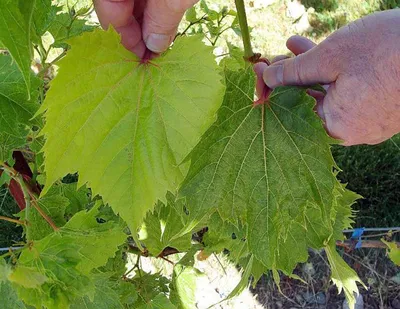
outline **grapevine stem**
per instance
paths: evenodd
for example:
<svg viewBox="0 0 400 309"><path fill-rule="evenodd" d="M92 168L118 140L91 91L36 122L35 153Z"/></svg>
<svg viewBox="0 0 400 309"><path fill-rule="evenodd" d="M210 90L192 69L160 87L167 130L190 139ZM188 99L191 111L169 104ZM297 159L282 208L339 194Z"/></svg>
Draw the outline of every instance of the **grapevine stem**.
<svg viewBox="0 0 400 309"><path fill-rule="evenodd" d="M242 35L242 39L244 46L244 56L246 60L248 60L254 56L254 53L252 49L251 42L250 34L247 19L246 12L244 2L244 0L235 0L236 9L237 11L237 15L239 22L240 28Z"/></svg>
<svg viewBox="0 0 400 309"><path fill-rule="evenodd" d="M14 223L21 225L25 225L25 222L15 219L9 218L10 217L0 216L0 220L2 220Z"/></svg>
<svg viewBox="0 0 400 309"><path fill-rule="evenodd" d="M37 202L35 195L30 188L26 183L23 178L21 174L13 168L4 163L0 166L4 169L3 170L7 172L20 186L24 196L26 207L26 216L25 218L27 222L29 222L28 217L30 207L32 202L33 207L37 210L42 217L47 221L54 231L58 231L59 229L54 223L50 217L41 209Z"/></svg>

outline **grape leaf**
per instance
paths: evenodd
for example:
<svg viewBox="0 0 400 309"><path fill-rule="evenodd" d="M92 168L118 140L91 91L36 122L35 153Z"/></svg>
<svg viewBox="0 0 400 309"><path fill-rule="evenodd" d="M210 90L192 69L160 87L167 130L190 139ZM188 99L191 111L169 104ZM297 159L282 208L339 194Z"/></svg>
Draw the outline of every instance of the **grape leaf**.
<svg viewBox="0 0 400 309"><path fill-rule="evenodd" d="M64 175L78 171L80 184L88 183L94 195L99 194L128 224L133 232L138 228L146 212L153 207L157 199L164 200L167 191L175 192L186 172L186 167L180 164L213 121L215 113L220 104L224 90L211 49L203 44L200 37L189 37L177 39L171 51L142 65L138 58L121 45L119 35L111 28L106 32L99 29L70 40L72 48L59 63L59 74L52 82L40 112L45 112L46 123L43 129L46 140L44 148L46 179L45 193L56 180Z"/></svg>
<svg viewBox="0 0 400 309"><path fill-rule="evenodd" d="M117 292L116 283L109 280L108 275L103 273L93 275L93 277L95 288L95 292L94 297L92 302L88 296L83 297L78 299L71 305L71 309L83 309L81 308L90 309L122 309L126 308L121 302L120 298Z"/></svg>
<svg viewBox="0 0 400 309"><path fill-rule="evenodd" d="M171 247L183 252L188 250L191 246L191 241L192 235L191 231L185 232L182 236L181 231L185 229L185 217L186 215L182 209L179 210L175 208L175 198L171 193L167 193L167 206L160 202L159 202L153 212L148 212L143 222L142 228L139 233L139 238L145 245L147 249L153 256L157 256L167 247Z"/></svg>
<svg viewBox="0 0 400 309"><path fill-rule="evenodd" d="M247 245L247 238L246 240L247 231L246 227L240 225L237 227L227 221L223 221L219 214L216 212L211 217L207 224L208 229L203 238L203 241L205 245L204 251L206 255L211 255L211 253L222 253L225 249L229 251L229 259L236 264L238 264L240 259L248 255L249 253Z"/></svg>
<svg viewBox="0 0 400 309"><path fill-rule="evenodd" d="M307 247L322 248L333 232L333 222L332 213L336 197L334 191L338 183L332 170L335 165L330 150L330 144L337 143L327 135L320 120L313 111L315 100L306 94L306 89L291 87L279 87L270 95L270 102L253 108L255 81L254 74L251 69L235 72L225 68L225 76L227 88L223 104L218 114L218 120L206 133L190 155L191 163L189 172L180 189L180 196L185 198L192 220L197 221L206 213L217 209L223 220L228 220L236 225L241 221L248 224L248 245L250 253L269 269L282 270L289 275L297 263L307 260Z"/></svg>
<svg viewBox="0 0 400 309"><path fill-rule="evenodd" d="M72 217L76 213L84 209L88 203L87 188L81 187L78 191L76 183L67 184L63 183L54 184L46 195L37 200L39 207L43 210L46 215L50 217L56 226L60 228L66 224L68 218ZM25 228L27 240L39 240L52 233L54 231L51 227L38 211L34 209L30 209L28 216L26 218L26 208L17 215L24 220L28 220L29 224Z"/></svg>
<svg viewBox="0 0 400 309"><path fill-rule="evenodd" d="M170 297L171 302L179 309L197 309L196 302L196 297L197 279L201 274L198 270L193 267L186 267L177 263L174 267L172 281L170 287L171 292Z"/></svg>
<svg viewBox="0 0 400 309"><path fill-rule="evenodd" d="M36 101L38 94L37 88L39 84L39 80L33 76L31 77L32 87L30 91L31 101L27 100L27 93L24 79L16 64L12 62L11 56L0 54L0 161L5 161L10 158L13 149L21 147L25 145L27 132L26 127L35 123L30 121L33 116L39 107L39 105Z"/></svg>
<svg viewBox="0 0 400 309"><path fill-rule="evenodd" d="M347 190L345 185L339 184L336 187L336 200L334 201L334 205L331 216L334 222L333 232L334 230L333 239L338 240L344 240L344 236L342 231L351 227L353 223L354 214L351 207L355 202L356 200L361 198L361 196L349 190Z"/></svg>
<svg viewBox="0 0 400 309"><path fill-rule="evenodd" d="M158 309L176 308L170 302L166 295L169 291L168 287L170 283L168 279L158 274L151 274L142 272L140 275L136 275L131 281L135 288L138 293L138 298L134 305L134 308L146 308L151 309L160 308ZM165 304L165 307L161 306Z"/></svg>
<svg viewBox="0 0 400 309"><path fill-rule="evenodd" d="M30 68L31 62L31 29L35 4L35 0L30 1L20 0L2 0L0 3L0 39L12 56L21 72L28 91L31 87L30 85L31 81L31 72Z"/></svg>
<svg viewBox="0 0 400 309"><path fill-rule="evenodd" d="M56 6L52 5L52 0L35 0L34 12L32 18L33 18L32 27L32 41L36 43L41 42L41 37L49 28L53 24L56 19L58 15L57 14L60 10L60 8Z"/></svg>
<svg viewBox="0 0 400 309"><path fill-rule="evenodd" d="M126 236L119 225L112 222L98 223L96 217L100 203L99 203L89 211L82 211L78 213L59 230L38 241L33 242L30 246L22 251L16 267L8 277L16 290L19 297L26 303L39 308L43 306L50 308L67 308L74 299L88 295L92 299L95 289L91 271L105 264L110 257L118 250L118 246L125 240Z"/></svg>
<svg viewBox="0 0 400 309"><path fill-rule="evenodd" d="M0 291L1 307L5 309L26 309L26 307L22 301L18 299L16 292L15 292L10 283L10 282L5 281L7 282L0 283Z"/></svg>
<svg viewBox="0 0 400 309"><path fill-rule="evenodd" d="M66 208L69 204L69 200L61 195L52 194L48 194L40 199L39 198L37 202L39 206L52 220L57 227L62 227L66 222L64 217ZM53 230L47 222L39 213L36 209L30 207L28 215L25 209L18 214L19 217L24 219L30 223L25 227L26 234L27 241L34 240L39 240L51 234Z"/></svg>
<svg viewBox="0 0 400 309"><path fill-rule="evenodd" d="M85 209L89 202L88 189L84 186L77 188L77 183L60 183L52 186L46 195L46 196L53 195L59 195L69 200L65 210L65 215L70 218L76 213L80 211Z"/></svg>
<svg viewBox="0 0 400 309"><path fill-rule="evenodd" d="M136 308L139 309L177 309L177 307L172 304L169 299L165 295L160 293L148 302Z"/></svg>
<svg viewBox="0 0 400 309"><path fill-rule="evenodd" d="M95 29L95 27L90 25L86 25L86 20L80 19L75 18L68 13L62 13L57 15L53 22L50 26L48 30L52 35L54 39L53 47L61 47L65 48L68 44L65 42L70 38L81 35L84 32L91 31Z"/></svg>
<svg viewBox="0 0 400 309"><path fill-rule="evenodd" d="M389 250L389 254L388 255L391 260L397 265L400 266L400 249L397 245L396 242L390 242L386 241L383 239L381 239L382 242L386 244Z"/></svg>
<svg viewBox="0 0 400 309"><path fill-rule="evenodd" d="M340 257L336 250L336 243L333 241L325 247L325 251L327 255L330 266L332 271L331 278L335 285L336 285L340 294L342 290L344 290L345 296L349 305L350 309L354 309L355 304L356 300L356 295L360 293L357 286L357 282L363 284L353 269L351 269L347 263Z"/></svg>

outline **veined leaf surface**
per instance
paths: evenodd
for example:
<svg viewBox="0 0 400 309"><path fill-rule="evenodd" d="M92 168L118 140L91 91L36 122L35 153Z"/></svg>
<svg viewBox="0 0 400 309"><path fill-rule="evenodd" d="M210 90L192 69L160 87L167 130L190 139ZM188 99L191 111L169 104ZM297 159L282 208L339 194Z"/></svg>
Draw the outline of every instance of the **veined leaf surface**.
<svg viewBox="0 0 400 309"><path fill-rule="evenodd" d="M250 253L269 269L282 270L289 275L297 263L307 260L307 247L322 248L333 233L334 214L338 182L333 171L334 163L330 150L330 144L335 143L326 133L319 118L313 113L314 99L306 95L306 89L291 87L282 87L275 90L270 97L270 102L253 108L255 81L254 73L250 69L236 72L225 70L227 90L216 122L208 131L193 151L190 157L192 164L180 191L180 195L185 197L188 209L193 221L198 221L207 213L217 208L222 218L236 224L239 220L248 226L247 240Z"/></svg>
<svg viewBox="0 0 400 309"><path fill-rule="evenodd" d="M41 111L46 110L46 124L43 130L46 140L44 148L47 189L59 178L69 173L78 171L80 184L88 183L95 194L100 194L128 224L133 229L137 228L148 210L152 209L157 199L163 199L168 190L172 192L176 190L186 174L186 169L182 162L214 120L215 114L221 103L224 88L211 49L203 44L200 37L189 37L177 39L171 51L145 64L121 45L119 35L111 28L107 32L98 30L70 40L72 49L60 63L59 74L52 83Z"/></svg>

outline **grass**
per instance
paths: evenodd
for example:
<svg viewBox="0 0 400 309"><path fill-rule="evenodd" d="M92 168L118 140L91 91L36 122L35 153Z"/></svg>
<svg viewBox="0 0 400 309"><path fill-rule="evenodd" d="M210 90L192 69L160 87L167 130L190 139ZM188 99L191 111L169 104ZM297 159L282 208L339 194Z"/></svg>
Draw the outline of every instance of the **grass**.
<svg viewBox="0 0 400 309"><path fill-rule="evenodd" d="M357 212L356 221L356 226L373 227L396 227L400 226L400 213L399 209L400 203L400 134L379 145L370 146L362 145L358 146L346 147L337 146L332 150L338 166L344 171L338 175L342 181L348 184L348 188L362 195L364 199L358 201L354 208Z"/></svg>

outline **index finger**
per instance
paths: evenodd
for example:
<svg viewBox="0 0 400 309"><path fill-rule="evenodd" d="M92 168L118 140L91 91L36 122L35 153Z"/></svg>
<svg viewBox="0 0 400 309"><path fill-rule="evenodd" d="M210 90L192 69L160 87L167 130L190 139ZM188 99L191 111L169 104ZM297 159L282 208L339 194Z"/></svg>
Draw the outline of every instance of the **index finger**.
<svg viewBox="0 0 400 309"><path fill-rule="evenodd" d="M131 0L94 0L94 6L100 22L103 28L107 29L111 24L121 36L121 42L127 49L135 53L137 56L142 57L146 49L143 41L141 27L133 15L135 3L139 1Z"/></svg>

